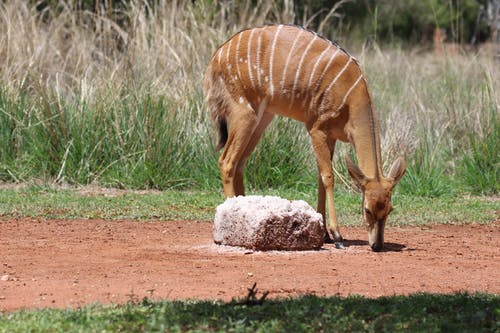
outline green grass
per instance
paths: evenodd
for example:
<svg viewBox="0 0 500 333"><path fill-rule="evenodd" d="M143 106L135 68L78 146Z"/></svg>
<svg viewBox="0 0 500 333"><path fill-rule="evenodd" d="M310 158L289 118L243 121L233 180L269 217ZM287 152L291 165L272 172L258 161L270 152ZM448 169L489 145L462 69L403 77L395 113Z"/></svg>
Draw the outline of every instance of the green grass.
<svg viewBox="0 0 500 333"><path fill-rule="evenodd" d="M189 187L198 184L213 186L217 175L215 151L210 146L210 140L203 140L211 128L208 119L201 123L198 129L204 135L193 137L189 131L189 124L197 121L185 115L193 114L192 110L183 108L197 107L189 104L179 106L163 98L153 99L150 95L128 96L118 100L106 100L92 106L86 103L67 103L46 95L41 101L26 105L28 97L24 94L11 101L5 93L0 91L0 138L3 143L0 148L0 179L12 180L25 183L37 175L42 179L79 184L94 182L109 186L133 188L162 188ZM205 179L212 180L208 184Z"/></svg>
<svg viewBox="0 0 500 333"><path fill-rule="evenodd" d="M139 220L162 219L191 219L208 220L214 213L214 208L221 199L218 195L211 195L205 192L167 191L162 193L142 194L135 194L131 192L124 192L118 195L100 194L94 195L80 194L71 190L50 190L38 188L32 188L20 191L10 190L0 190L0 216L11 216L42 217L59 219L76 218L103 219L135 219Z"/></svg>
<svg viewBox="0 0 500 333"><path fill-rule="evenodd" d="M107 306L95 305L73 310L61 310L45 309L37 311L22 311L0 315L0 332L183 332L379 332L494 332L500 330L500 297L493 295L461 293L463 294L443 295L417 294L408 296L396 296L373 299L355 296L345 298L308 296L275 300L268 300L259 305L243 301L234 301L227 303L212 301L195 301L151 302L146 299L141 302L115 306Z"/></svg>
<svg viewBox="0 0 500 333"><path fill-rule="evenodd" d="M408 162L406 173L398 185L398 190L404 193L420 197L427 197L431 198L438 197L448 194L453 191L458 191L453 188L453 181L450 177L446 175L444 161L441 159L434 158L434 155L429 147L422 147L417 150Z"/></svg>
<svg viewBox="0 0 500 333"><path fill-rule="evenodd" d="M132 219L143 220L160 219L164 220L175 219L190 219L212 222L216 206L224 201L220 191L188 191L172 190L160 192L150 192L140 193L129 191L97 190L92 195L92 191L58 190L39 187L28 187L20 190L6 189L0 190L0 216L9 217L38 217L62 219L75 218L118 219ZM395 194L393 201L395 208L389 219L391 225L415 225L449 223L459 224L472 223L489 223L497 219L500 211L500 200L496 197L483 197L442 196L434 198L417 197ZM336 206L341 225L362 225L360 194L337 190L336 195ZM248 194L275 195L296 200L301 199L316 207L316 191L310 186L308 191L284 190L254 191Z"/></svg>
<svg viewBox="0 0 500 333"><path fill-rule="evenodd" d="M484 133L480 136L476 136L469 134L470 148L469 152L464 155L460 170L459 175L463 177L466 188L471 192L477 194L485 194L500 193L500 121L495 110L492 110L490 125L483 129Z"/></svg>

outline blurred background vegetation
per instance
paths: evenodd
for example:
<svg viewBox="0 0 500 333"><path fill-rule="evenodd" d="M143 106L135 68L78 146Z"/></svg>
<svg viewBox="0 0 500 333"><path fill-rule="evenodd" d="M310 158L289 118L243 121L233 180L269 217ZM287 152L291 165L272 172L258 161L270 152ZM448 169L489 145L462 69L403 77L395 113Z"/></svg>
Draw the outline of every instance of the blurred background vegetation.
<svg viewBox="0 0 500 333"><path fill-rule="evenodd" d="M202 81L208 62L218 47L233 34L245 28L275 23L286 23L302 25L338 42L358 58L367 76L380 122L384 167L398 155L406 156L409 170L396 190L410 195L437 196L448 194L498 194L500 190L500 123L499 119L500 91L498 36L500 0L351 0L262 1L256 0L133 0L129 1L107 0L7 0L0 2L0 165L0 182L86 185L147 189L166 189L170 188L220 190L215 131L205 108ZM302 124L277 116L248 163L246 182L252 190L262 193L269 189L287 188L308 191L316 186L316 168L308 137ZM351 147L339 144L334 161L338 189L351 190L343 159ZM442 33L439 50L434 44L436 30Z"/></svg>
<svg viewBox="0 0 500 333"><path fill-rule="evenodd" d="M301 24L315 31L334 29L337 35L350 37L360 41L371 39L381 42L413 44L418 43L431 43L435 27L448 31L449 42L476 44L487 40L498 31L498 13L500 5L499 0L342 0L316 0L294 1L280 0L271 2L278 10L285 11L293 23ZM123 14L131 1L117 0L70 0L62 2L58 0L29 0L41 12L49 10L60 10L62 6L68 6L77 10L107 15L122 25L129 23ZM259 0L235 0L229 1L205 0L203 6L213 13L225 7L241 8L241 11L235 10L236 21L243 18L237 14L247 15L248 7L255 8L263 2ZM144 0L152 11L160 2L156 0ZM201 1L191 0L194 5ZM328 27L323 26L328 21ZM331 12L335 8L339 9Z"/></svg>

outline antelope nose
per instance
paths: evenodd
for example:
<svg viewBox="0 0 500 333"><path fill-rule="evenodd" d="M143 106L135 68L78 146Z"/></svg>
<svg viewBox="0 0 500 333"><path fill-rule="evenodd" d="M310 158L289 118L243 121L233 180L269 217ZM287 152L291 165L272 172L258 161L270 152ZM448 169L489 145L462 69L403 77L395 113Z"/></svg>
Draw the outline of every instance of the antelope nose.
<svg viewBox="0 0 500 333"><path fill-rule="evenodd" d="M380 252L382 250L383 246L383 244L379 242L377 242L373 244L372 243L371 247L374 252Z"/></svg>

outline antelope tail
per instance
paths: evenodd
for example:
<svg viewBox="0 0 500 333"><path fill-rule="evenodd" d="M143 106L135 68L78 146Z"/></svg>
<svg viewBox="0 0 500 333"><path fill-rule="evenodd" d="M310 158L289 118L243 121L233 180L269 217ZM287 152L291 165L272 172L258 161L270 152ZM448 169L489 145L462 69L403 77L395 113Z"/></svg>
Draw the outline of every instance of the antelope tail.
<svg viewBox="0 0 500 333"><path fill-rule="evenodd" d="M217 91L214 87L214 83L212 82L217 82L211 74L211 65L208 66L205 77L204 84L204 88L206 92L206 101L211 114L213 120L218 130L219 134L219 142L216 147L216 151L220 150L226 145L228 138L228 130L227 121L224 114L219 111L220 103L215 102L216 98L213 98L213 94L214 90Z"/></svg>
<svg viewBox="0 0 500 333"><path fill-rule="evenodd" d="M217 126L219 134L219 142L216 148L216 152L222 149L225 145L228 139L228 131L227 122L224 116L219 116L217 120Z"/></svg>

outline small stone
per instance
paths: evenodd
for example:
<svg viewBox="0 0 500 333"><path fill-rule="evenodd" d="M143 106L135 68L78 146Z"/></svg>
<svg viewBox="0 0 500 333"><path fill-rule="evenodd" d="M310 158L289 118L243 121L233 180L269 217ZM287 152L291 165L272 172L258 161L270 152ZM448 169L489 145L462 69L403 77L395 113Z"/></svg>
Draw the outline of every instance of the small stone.
<svg viewBox="0 0 500 333"><path fill-rule="evenodd" d="M7 273L6 275L4 275L0 277L0 281L9 281L10 277Z"/></svg>

